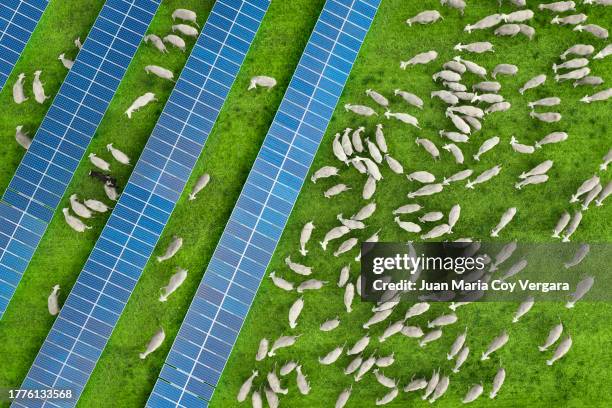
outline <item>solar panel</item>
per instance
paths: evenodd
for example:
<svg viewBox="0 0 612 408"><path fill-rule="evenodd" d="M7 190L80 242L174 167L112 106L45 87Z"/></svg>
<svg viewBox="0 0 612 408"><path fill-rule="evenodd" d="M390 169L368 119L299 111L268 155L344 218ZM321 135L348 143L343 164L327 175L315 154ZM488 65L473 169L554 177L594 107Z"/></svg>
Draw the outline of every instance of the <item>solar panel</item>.
<svg viewBox="0 0 612 408"><path fill-rule="evenodd" d="M75 399L61 404L66 407L75 405L131 294L185 185L241 66L269 5L270 0L217 0L169 99L121 196L50 332L23 383L23 388L72 388ZM28 401L20 401L16 406L30 406Z"/></svg>
<svg viewBox="0 0 612 408"><path fill-rule="evenodd" d="M15 65L46 8L48 4L48 0L3 0L0 3L0 91L3 88L12 70Z"/></svg>
<svg viewBox="0 0 612 408"><path fill-rule="evenodd" d="M0 202L0 319L3 314L31 258L102 118L159 5L160 0L107 0L95 22L73 66L52 103L29 148L22 160Z"/></svg>
<svg viewBox="0 0 612 408"><path fill-rule="evenodd" d="M359 50L378 8L380 0L327 0L292 79L203 278L147 403L149 408L172 407L206 407L211 398L285 225L343 89Z"/></svg>

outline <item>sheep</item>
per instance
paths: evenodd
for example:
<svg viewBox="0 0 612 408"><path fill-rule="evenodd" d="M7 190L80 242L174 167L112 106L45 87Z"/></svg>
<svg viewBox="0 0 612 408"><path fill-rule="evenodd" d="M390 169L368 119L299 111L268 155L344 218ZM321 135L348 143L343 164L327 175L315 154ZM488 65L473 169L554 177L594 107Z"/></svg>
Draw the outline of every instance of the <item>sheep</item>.
<svg viewBox="0 0 612 408"><path fill-rule="evenodd" d="M343 298L345 308L346 308L347 313L351 313L352 311L352 302L354 298L355 288L356 287L352 284L354 283L349 283L345 286L345 290Z"/></svg>
<svg viewBox="0 0 612 408"><path fill-rule="evenodd" d="M473 170L471 169L465 169L467 170L462 170L454 174L447 178L445 177L443 180L442 184L445 185L449 185L450 183L464 180L471 176L473 174Z"/></svg>
<svg viewBox="0 0 612 408"><path fill-rule="evenodd" d="M81 37L77 37L74 41L74 44L77 49L81 50L82 46L82 44L80 38Z"/></svg>
<svg viewBox="0 0 612 408"><path fill-rule="evenodd" d="M301 264L294 262L291 260L290 256L287 256L284 260L285 264L294 272L300 275L304 276L308 276L312 274L312 267L311 267Z"/></svg>
<svg viewBox="0 0 612 408"><path fill-rule="evenodd" d="M174 82L174 74L171 70L155 65L147 65L144 69L147 74L151 73L160 78L163 79L169 80Z"/></svg>
<svg viewBox="0 0 612 408"><path fill-rule="evenodd" d="M88 172L88 175L93 178L105 184L109 183L108 184L115 187L117 184L117 180L109 175L94 170Z"/></svg>
<svg viewBox="0 0 612 408"><path fill-rule="evenodd" d="M577 229L582 219L582 212L578 211L576 211L571 219L565 232L562 239L562 242L570 242L570 238Z"/></svg>
<svg viewBox="0 0 612 408"><path fill-rule="evenodd" d="M475 63L475 62L463 59L461 56L455 56L452 60L462 63L466 67L469 72L474 74L483 78L485 78L487 74L487 70L483 67Z"/></svg>
<svg viewBox="0 0 612 408"><path fill-rule="evenodd" d="M361 105L345 104L344 107L345 111L350 111L360 116L363 116L368 117L377 115L377 113L371 108L367 106Z"/></svg>
<svg viewBox="0 0 612 408"><path fill-rule="evenodd" d="M552 236L551 237L555 238L559 238L560 236L559 235L565 228L569 223L571 218L570 214L566 211L564 211L554 227Z"/></svg>
<svg viewBox="0 0 612 408"><path fill-rule="evenodd" d="M469 354L470 350L468 346L465 346L457 355L454 368L452 370L453 373L459 373L459 371L464 362L466 361Z"/></svg>
<svg viewBox="0 0 612 408"><path fill-rule="evenodd" d="M339 395L337 399L335 404L335 408L344 408L350 397L352 390L352 384L350 387L343 390Z"/></svg>
<svg viewBox="0 0 612 408"><path fill-rule="evenodd" d="M593 189L596 185L600 183L600 179L596 174L594 176L584 181L578 188L575 194L573 194L569 202L573 203L578 201L579 197L587 193Z"/></svg>
<svg viewBox="0 0 612 408"><path fill-rule="evenodd" d="M409 383L403 388L404 392L408 392L417 391L423 389L427 386L427 380L423 378L420 378L416 379L411 379L410 383Z"/></svg>
<svg viewBox="0 0 612 408"><path fill-rule="evenodd" d="M267 380L269 385L271 389L274 393L278 393L286 395L288 393L288 389L283 389L281 385L280 381L275 372L276 371L272 371L267 374ZM300 375L301 371L301 366L297 366L295 370L298 370L298 376Z"/></svg>
<svg viewBox="0 0 612 408"><path fill-rule="evenodd" d="M351 141L349 137L349 135L352 130L351 128L346 128L341 138L341 146L344 151L345 155L348 157L352 155L354 153Z"/></svg>
<svg viewBox="0 0 612 408"><path fill-rule="evenodd" d="M267 90L271 89L277 85L277 82L275 78L268 76L258 75L260 76L255 76L251 78L247 90L252 90L258 87L266 88Z"/></svg>
<svg viewBox="0 0 612 408"><path fill-rule="evenodd" d="M560 69L572 69L581 68L589 64L589 63L588 59L584 58L575 58L571 60L569 60L561 64L553 64L552 68L555 73Z"/></svg>
<svg viewBox="0 0 612 408"><path fill-rule="evenodd" d="M501 165L497 165L480 174L477 178L473 181L468 180L467 185L466 183L466 188L473 189L475 185L483 183L490 180L501 172L502 167Z"/></svg>
<svg viewBox="0 0 612 408"><path fill-rule="evenodd" d="M528 103L528 107L532 109L537 106L543 106L547 107L559 105L561 103L561 99L557 97L546 97L548 98L543 98L535 101L529 102Z"/></svg>
<svg viewBox="0 0 612 408"><path fill-rule="evenodd" d="M608 182L599 195L595 200L595 205L599 207L603 205L603 201L612 193L612 182Z"/></svg>
<svg viewBox="0 0 612 408"><path fill-rule="evenodd" d="M343 346L339 346L329 352L324 356L318 358L319 363L323 365L330 365L337 361L338 359L341 355L344 349L344 344Z"/></svg>
<svg viewBox="0 0 612 408"><path fill-rule="evenodd" d="M431 155L434 160L438 160L440 157L440 153L438 149L434 143L430 140L425 138L416 138L415 141L416 144L421 146Z"/></svg>
<svg viewBox="0 0 612 408"><path fill-rule="evenodd" d="M364 151L363 143L361 139L361 133L366 130L364 126L358 128L353 132L351 136L351 140L353 147L356 152L361 153Z"/></svg>
<svg viewBox="0 0 612 408"><path fill-rule="evenodd" d="M520 26L516 24L504 24L496 29L494 32L495 35L500 36L508 36L512 37L519 33L521 30Z"/></svg>
<svg viewBox="0 0 612 408"><path fill-rule="evenodd" d="M72 211L78 216L84 218L90 218L92 217L92 213L89 208L83 204L79 202L76 194L72 194L69 198L70 203Z"/></svg>
<svg viewBox="0 0 612 408"><path fill-rule="evenodd" d="M375 134L376 143L379 150L383 153L387 153L388 149L385 137L384 136L383 129L383 125L381 124L377 124ZM376 162L380 163L378 160ZM370 153L372 153L371 150ZM368 140L367 138L366 141Z"/></svg>
<svg viewBox="0 0 612 408"><path fill-rule="evenodd" d="M429 343L439 339L442 335L442 331L441 329L437 329L427 333L418 343L419 347L423 348L424 347Z"/></svg>
<svg viewBox="0 0 612 408"><path fill-rule="evenodd" d="M590 74L591 69L587 67L583 67L583 68L576 69L568 72L564 74L559 74L555 75L555 81L560 82L567 80L578 80L583 78Z"/></svg>
<svg viewBox="0 0 612 408"><path fill-rule="evenodd" d="M458 97L454 95L450 92L445 90L440 90L438 91L432 91L430 95L431 98L437 97L447 104L454 105L458 103L459 101Z"/></svg>
<svg viewBox="0 0 612 408"><path fill-rule="evenodd" d="M111 152L112 156L116 160L121 164L130 165L130 159L125 153L118 149L114 148L112 143L110 143L106 145L107 151Z"/></svg>
<svg viewBox="0 0 612 408"><path fill-rule="evenodd" d="M375 365L376 359L373 355L368 358L364 360L355 376L355 380L356 382L360 381L367 372Z"/></svg>
<svg viewBox="0 0 612 408"><path fill-rule="evenodd" d="M47 301L48 311L51 316L55 316L59 313L60 309L59 305L58 298L60 287L59 285L54 285L51 293L48 297L48 303Z"/></svg>
<svg viewBox="0 0 612 408"><path fill-rule="evenodd" d="M360 356L358 356L352 360L346 367L343 371L345 375L349 375L353 373L361 366L363 362L363 358Z"/></svg>
<svg viewBox="0 0 612 408"><path fill-rule="evenodd" d="M421 228L419 225L412 222L407 222L401 221L399 217L395 217L394 220L398 225L402 229L407 232L414 233L419 233L421 232Z"/></svg>
<svg viewBox="0 0 612 408"><path fill-rule="evenodd" d="M501 230L505 228L513 219L517 212L517 207L511 207L504 212L501 217L499 223L491 230L490 237L498 237Z"/></svg>
<svg viewBox="0 0 612 408"><path fill-rule="evenodd" d="M368 137L365 139L368 150L368 151L373 159L378 164L382 163L383 158L381 152L377 146L377 145L370 141ZM383 146L386 147L386 145Z"/></svg>
<svg viewBox="0 0 612 408"><path fill-rule="evenodd" d="M392 214L395 215L408 214L413 213L418 211L422 208L421 205L417 204L407 204L405 205L400 207L394 210Z"/></svg>
<svg viewBox="0 0 612 408"><path fill-rule="evenodd" d="M358 239L356 238L350 238L346 240L339 246L338 250L333 253L334 257L337 257L349 251L355 247L358 243ZM299 287L298 290L299 292Z"/></svg>
<svg viewBox="0 0 612 408"><path fill-rule="evenodd" d="M445 81L452 82L456 82L461 81L461 75L453 71L447 70L442 70L433 74L432 79L436 82L438 78L442 78Z"/></svg>
<svg viewBox="0 0 612 408"><path fill-rule="evenodd" d="M461 15L463 16L465 7L466 7L466 2L463 0L440 0L440 4L442 5L446 5L451 8L459 10Z"/></svg>
<svg viewBox="0 0 612 408"><path fill-rule="evenodd" d="M160 328L151 338L146 347L145 352L139 354L139 359L146 359L146 357L160 347L165 339L165 333L163 329L164 328Z"/></svg>
<svg viewBox="0 0 612 408"><path fill-rule="evenodd" d="M484 116L484 111L480 108L468 105L463 105L459 106L451 107L447 108L447 115L448 117L448 112L459 113L461 114L478 118L483 118Z"/></svg>
<svg viewBox="0 0 612 408"><path fill-rule="evenodd" d="M545 74L541 74L534 77L529 80L519 89L519 93L522 95L527 90L532 89L538 87L544 83L546 81L547 77Z"/></svg>
<svg viewBox="0 0 612 408"><path fill-rule="evenodd" d="M491 104L491 105L484 110L486 114L498 112L502 112L506 111L510 109L512 105L508 102L506 101L502 101L504 102L499 102Z"/></svg>
<svg viewBox="0 0 612 408"><path fill-rule="evenodd" d="M433 227L430 231L420 236L421 240L435 239L447 234L451 233L451 226L448 224L444 223Z"/></svg>
<svg viewBox="0 0 612 408"><path fill-rule="evenodd" d="M492 389L489 395L489 399L494 399L497 395L503 384L505 380L506 374L506 372L504 368L500 368L497 372L493 380L492 385Z"/></svg>
<svg viewBox="0 0 612 408"><path fill-rule="evenodd" d="M424 333L420 327L416 326L404 326L401 331L401 334L409 338L420 338L424 336Z"/></svg>
<svg viewBox="0 0 612 408"><path fill-rule="evenodd" d="M33 140L29 137L28 132L23 130L23 127L24 126L20 125L16 127L15 138L15 139L20 146L27 150L28 150L31 145L32 141Z"/></svg>
<svg viewBox="0 0 612 408"><path fill-rule="evenodd" d="M460 148L456 145L452 143L451 144L447 144L442 146L443 149L451 153L453 156L456 164L463 164L464 162L464 157L463 153Z"/></svg>
<svg viewBox="0 0 612 408"><path fill-rule="evenodd" d="M474 384L468 391L462 400L464 404L473 402L481 396L484 390L483 385L481 384Z"/></svg>
<svg viewBox="0 0 612 408"><path fill-rule="evenodd" d="M144 42L147 43L151 42L156 49L162 53L166 53L168 52L166 47L164 43L160 37L154 34L149 34L144 37Z"/></svg>
<svg viewBox="0 0 612 408"><path fill-rule="evenodd" d="M83 232L88 229L91 229L92 227L85 225L81 220L74 216L69 213L69 209L67 208L63 208L62 211L64 215L65 220L67 223L74 231L79 232Z"/></svg>
<svg viewBox="0 0 612 408"><path fill-rule="evenodd" d="M567 302L565 306L566 308L570 309L574 307L576 302L580 300L581 298L585 296L592 287L594 283L594 277L588 276L583 279L577 284L575 292L570 295L571 297L570 301Z"/></svg>
<svg viewBox="0 0 612 408"><path fill-rule="evenodd" d="M560 56L561 60L565 60L568 55L575 55L585 57L591 55L595 50L593 46L591 45L579 44L575 44L564 51Z"/></svg>
<svg viewBox="0 0 612 408"><path fill-rule="evenodd" d="M442 212L438 211L431 211L433 212L429 212L418 218L419 222L423 223L426 222L433 222L441 220L444 216Z"/></svg>
<svg viewBox="0 0 612 408"><path fill-rule="evenodd" d="M197 37L199 33L197 29L191 26L184 24L179 24L175 25L172 25L172 32L177 32L177 31L182 34L189 37Z"/></svg>
<svg viewBox="0 0 612 408"><path fill-rule="evenodd" d="M170 259L180 250L183 244L183 239L178 236L174 236L172 240L167 247L163 255L157 257L156 259L158 263L160 263Z"/></svg>
<svg viewBox="0 0 612 408"><path fill-rule="evenodd" d="M612 54L612 44L608 44L593 57L593 59L603 59Z"/></svg>
<svg viewBox="0 0 612 408"><path fill-rule="evenodd" d="M451 132L444 130L440 130L439 133L440 136L445 137L452 141L456 143L467 143L469 140L469 136L462 133L455 132Z"/></svg>
<svg viewBox="0 0 612 408"><path fill-rule="evenodd" d="M273 271L269 275L273 282L275 286L286 291L291 291L295 288L293 283L288 281L283 278L276 276L275 272Z"/></svg>
<svg viewBox="0 0 612 408"><path fill-rule="evenodd" d="M388 338L401 332L401 331L404 326L404 321L403 320L399 320L397 321L392 323L387 327L379 338L379 343L385 342Z"/></svg>
<svg viewBox="0 0 612 408"><path fill-rule="evenodd" d="M559 345L556 349L551 359L547 360L546 363L548 366L552 366L555 362L564 356L568 352L571 347L572 343L572 340L570 336L567 336Z"/></svg>
<svg viewBox="0 0 612 408"><path fill-rule="evenodd" d="M504 102L504 97L500 95L492 93L487 93L479 95L476 94L471 100L472 103L483 102L491 104L494 104Z"/></svg>
<svg viewBox="0 0 612 408"><path fill-rule="evenodd" d="M187 277L188 270L183 269L179 268L176 273L172 275L167 285L161 288L160 291L162 292L158 300L161 302L166 302L169 296L181 286Z"/></svg>
<svg viewBox="0 0 612 408"><path fill-rule="evenodd" d="M385 405L391 402L398 396L399 392L398 388L393 388L390 392L386 394L382 397L376 399L375 403L377 406L384 405Z"/></svg>
<svg viewBox="0 0 612 408"><path fill-rule="evenodd" d="M466 51L479 54L487 52L494 52L493 45L489 42L473 42L475 43L465 44L459 43L455 45L453 49L459 51Z"/></svg>
<svg viewBox="0 0 612 408"><path fill-rule="evenodd" d="M494 14L485 17L473 24L469 24L465 26L463 31L469 33L473 30L480 30L489 28L493 27L498 24L503 20L504 14Z"/></svg>
<svg viewBox="0 0 612 408"><path fill-rule="evenodd" d="M580 246L570 261L564 263L564 268L568 269L573 267L581 263L589 253L590 251L590 246L587 244L581 244Z"/></svg>
<svg viewBox="0 0 612 408"><path fill-rule="evenodd" d="M272 357L276 355L276 351L281 348L286 348L294 345L301 335L297 335L293 336L282 336L277 339L273 344L269 352L268 353L268 357Z"/></svg>
<svg viewBox="0 0 612 408"><path fill-rule="evenodd" d="M420 53L416 55L410 59L406 61L400 61L400 69L405 70L408 66L417 65L423 65L433 61L438 57L438 53L434 50L431 50L426 52Z"/></svg>
<svg viewBox="0 0 612 408"><path fill-rule="evenodd" d="M373 101L385 108L389 106L389 100L381 94L377 92L370 89L367 89L365 92L366 95L370 97Z"/></svg>
<svg viewBox="0 0 612 408"><path fill-rule="evenodd" d="M279 406L279 398L277 394L269 388L265 386L264 391L268 405L271 408L278 408ZM262 404L263 406L263 402L262 400Z"/></svg>
<svg viewBox="0 0 612 408"><path fill-rule="evenodd" d="M298 326L297 325L297 320L302 311L304 306L304 302L303 297L300 297L292 304L289 310L288 316L289 326L292 330L293 329Z"/></svg>
<svg viewBox="0 0 612 408"><path fill-rule="evenodd" d="M554 112L548 112L538 113L534 111L529 112L530 117L534 118L546 123L554 123L559 121L562 119L562 115L560 113Z"/></svg>
<svg viewBox="0 0 612 408"><path fill-rule="evenodd" d="M64 53L63 53L58 56L58 60L60 60L63 65L66 69L70 70L74 64L74 61L67 58L66 58Z"/></svg>
<svg viewBox="0 0 612 408"><path fill-rule="evenodd" d="M204 189L208 184L210 180L210 176L208 173L204 173L203 175L199 177L194 186L190 194L189 195L188 200L191 201L195 200L198 193Z"/></svg>
<svg viewBox="0 0 612 408"><path fill-rule="evenodd" d="M129 119L132 119L132 114L141 108L145 106L151 102L157 101L155 94L151 92L148 92L135 99L133 103L130 106L125 112Z"/></svg>
<svg viewBox="0 0 612 408"><path fill-rule="evenodd" d="M343 225L341 226L335 227L328 231L325 236L323 240L319 243L325 252L327 246L330 241L340 238L350 232L349 228Z"/></svg>
<svg viewBox="0 0 612 408"><path fill-rule="evenodd" d="M560 1L546 4L539 4L538 7L541 10L547 10L558 13L562 13L571 10L575 10L575 5L574 1Z"/></svg>
<svg viewBox="0 0 612 408"><path fill-rule="evenodd" d="M518 68L516 65L508 64L499 64L497 65L496 65L492 72L492 77L496 79L496 75L500 74L512 76L516 75L518 72Z"/></svg>
<svg viewBox="0 0 612 408"><path fill-rule="evenodd" d="M104 213L106 212L110 209L107 205L100 201L92 199L88 199L84 201L84 204L90 209L97 212Z"/></svg>
<svg viewBox="0 0 612 408"><path fill-rule="evenodd" d="M108 182L104 184L104 191L108 199L112 201L117 201L119 196L119 195L115 186L114 186L109 182Z"/></svg>
<svg viewBox="0 0 612 408"><path fill-rule="evenodd" d="M421 12L411 18L407 19L406 22L411 27L413 23L418 24L429 24L437 22L438 20L442 18L441 14L436 10L428 10Z"/></svg>
<svg viewBox="0 0 612 408"><path fill-rule="evenodd" d="M436 179L435 175L432 174L426 171L416 171L407 175L407 179L410 181L416 181L422 183L433 183Z"/></svg>
<svg viewBox="0 0 612 408"><path fill-rule="evenodd" d="M262 340L261 338L258 348L258 350L255 357L256 361L261 361L265 359L267 355L269 348L269 342L267 338L263 338ZM283 369L282 367L281 370L281 374L282 376Z"/></svg>
<svg viewBox="0 0 612 408"><path fill-rule="evenodd" d="M184 40L180 37L176 35L172 34L170 34L164 37L163 38L163 42L167 43L179 49L184 52L185 52L186 48L186 44Z"/></svg>
<svg viewBox="0 0 612 408"><path fill-rule="evenodd" d="M326 178L338 175L339 171L340 170L335 167L331 166L325 166L315 171L311 177L311 181L315 184L317 180L324 178Z"/></svg>
<svg viewBox="0 0 612 408"><path fill-rule="evenodd" d="M483 142L479 149L477 153L473 156L474 160L479 161L481 156L485 153L489 151L499 144L500 140L501 139L497 136L490 138Z"/></svg>
<svg viewBox="0 0 612 408"><path fill-rule="evenodd" d="M568 25L576 25L585 22L587 19L587 15L581 13L579 14L570 15L563 17L559 17L559 15L557 15L551 20L551 24Z"/></svg>
<svg viewBox="0 0 612 408"><path fill-rule="evenodd" d="M501 89L501 85L499 82L491 81L483 81L473 85L472 88L473 91L488 92L496 93L500 91Z"/></svg>
<svg viewBox="0 0 612 408"><path fill-rule="evenodd" d="M421 129L417 118L407 113L393 113L389 111L387 111L384 115L388 120L392 117L406 124L412 125L413 126L419 129Z"/></svg>
<svg viewBox="0 0 612 408"><path fill-rule="evenodd" d="M599 39L607 39L609 35L608 30L598 25L594 24L589 24L585 25L577 24L572 30L580 32L585 31L591 34L595 37Z"/></svg>
<svg viewBox="0 0 612 408"><path fill-rule="evenodd" d="M451 115L447 115L451 120L454 126L461 132L467 134L471 134L471 129L469 125L467 124L465 120L458 116L453 114L449 114Z"/></svg>
<svg viewBox="0 0 612 408"><path fill-rule="evenodd" d="M311 221L307 223L303 226L303 227L300 234L300 247L299 251L302 256L307 256L305 255L309 252L306 249L306 245L310 239L312 232L313 231L315 227L312 221Z"/></svg>
<svg viewBox="0 0 612 408"><path fill-rule="evenodd" d="M520 29L520 33L525 36L530 40L532 40L536 33L535 29L532 27L528 25L524 24L518 24L518 25Z"/></svg>
<svg viewBox="0 0 612 408"><path fill-rule="evenodd" d="M20 73L17 80L13 86L12 91L13 99L16 104L20 104L30 99L26 97L24 91L24 83L25 75L24 73Z"/></svg>
<svg viewBox="0 0 612 408"><path fill-rule="evenodd" d="M338 327L340 323L340 321L337 316L333 319L331 319L324 322L320 325L319 329L326 332L331 331Z"/></svg>
<svg viewBox="0 0 612 408"><path fill-rule="evenodd" d="M403 174L404 170L403 167L399 161L392 157L388 154L385 154L384 158L392 171L397 174Z"/></svg>
<svg viewBox="0 0 612 408"><path fill-rule="evenodd" d="M448 376L443 376L439 381L429 401L431 403L435 402L438 399L447 391L450 380Z"/></svg>
<svg viewBox="0 0 612 408"><path fill-rule="evenodd" d="M523 10L520 10L506 14L502 14L502 20L507 23L515 23L524 22L530 20L534 17L534 11L527 9Z"/></svg>
<svg viewBox="0 0 612 408"><path fill-rule="evenodd" d="M422 397L423 400L426 400L429 396L435 389L440 379L439 370L438 368L438 370L433 372L432 376L428 382L427 382L424 393Z"/></svg>
<svg viewBox="0 0 612 408"><path fill-rule="evenodd" d="M580 101L586 103L590 103L596 101L604 101L612 97L612 88L608 88L608 89L598 92L590 96L587 95L580 99Z"/></svg>
<svg viewBox="0 0 612 408"><path fill-rule="evenodd" d="M515 184L515 188L520 190L521 189L525 186L529 185L533 185L540 184L547 182L549 178L548 175L542 174L538 175L536 175L528 177Z"/></svg>
<svg viewBox="0 0 612 408"><path fill-rule="evenodd" d="M51 97L45 95L44 85L40 79L40 76L42 72L40 69L34 72L33 88L33 92L36 100L39 104L43 104L46 100Z"/></svg>
<svg viewBox="0 0 612 408"><path fill-rule="evenodd" d="M263 408L263 402L260 390L255 390L252 395L251 401L252 407L253 408Z"/></svg>
<svg viewBox="0 0 612 408"><path fill-rule="evenodd" d="M344 192L351 190L351 188L344 184L341 183L334 186L333 186L324 192L324 197L327 198L331 198L336 196Z"/></svg>
<svg viewBox="0 0 612 408"><path fill-rule="evenodd" d="M523 172L519 177L521 179L525 179L532 176L545 174L546 173L552 168L554 162L551 160L545 160L527 172Z"/></svg>
<svg viewBox="0 0 612 408"><path fill-rule="evenodd" d="M171 16L173 21L177 19L192 23L198 27L199 27L197 23L197 14L193 11L186 9L178 9L174 10Z"/></svg>
<svg viewBox="0 0 612 408"><path fill-rule="evenodd" d="M481 360L482 361L488 360L490 355L501 348L508 342L509 336L507 332L503 331L499 336L493 339L486 351L482 353Z"/></svg>

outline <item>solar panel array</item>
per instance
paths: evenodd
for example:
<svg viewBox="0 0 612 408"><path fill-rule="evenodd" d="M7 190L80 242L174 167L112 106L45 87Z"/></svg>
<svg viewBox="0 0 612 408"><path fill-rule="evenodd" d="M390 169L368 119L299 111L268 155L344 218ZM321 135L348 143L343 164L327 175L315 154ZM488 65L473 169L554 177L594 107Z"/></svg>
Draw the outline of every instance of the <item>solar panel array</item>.
<svg viewBox="0 0 612 408"><path fill-rule="evenodd" d="M160 0L107 0L93 26L72 68L69 72L2 198L0 205L0 319L3 314L56 209L105 112L159 5Z"/></svg>
<svg viewBox="0 0 612 408"><path fill-rule="evenodd" d="M380 0L328 0L325 5L299 63L291 82L199 287L147 404L150 408L173 407L207 407L271 258L332 115L360 48L377 10Z"/></svg>
<svg viewBox="0 0 612 408"><path fill-rule="evenodd" d="M31 368L21 388L49 388L72 389L76 399L61 406L72 406L76 403L128 300L189 177L248 51L271 0L217 0L169 99L119 200ZM31 406L24 400L17 406Z"/></svg>
<svg viewBox="0 0 612 408"><path fill-rule="evenodd" d="M3 0L0 3L0 91L3 88L12 70L20 56L31 35L43 14L48 4L48 0Z"/></svg>

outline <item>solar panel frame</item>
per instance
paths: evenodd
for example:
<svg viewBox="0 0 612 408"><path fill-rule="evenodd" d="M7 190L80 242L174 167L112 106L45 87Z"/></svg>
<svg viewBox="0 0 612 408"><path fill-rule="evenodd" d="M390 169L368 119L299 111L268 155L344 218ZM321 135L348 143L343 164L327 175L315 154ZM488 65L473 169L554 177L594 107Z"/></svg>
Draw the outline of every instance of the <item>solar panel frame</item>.
<svg viewBox="0 0 612 408"><path fill-rule="evenodd" d="M381 0L327 0L241 193L170 351L146 406L152 408L176 406L207 406L223 371L235 342L291 212L362 44L378 9ZM329 38L330 31L336 38Z"/></svg>
<svg viewBox="0 0 612 408"><path fill-rule="evenodd" d="M30 147L22 159L0 203L0 244L0 320L19 282L13 275L23 275L90 142L107 108L159 5L161 0L107 0L102 8L71 69L68 73L34 137ZM10 207L13 216L10 220L4 218L5 207ZM102 39L104 35L113 37L110 41Z"/></svg>
<svg viewBox="0 0 612 408"><path fill-rule="evenodd" d="M0 5L0 91L2 90L25 47L44 12L48 4L49 0L5 0Z"/></svg>
<svg viewBox="0 0 612 408"><path fill-rule="evenodd" d="M70 401L63 401L61 405L72 406L76 403L126 304L189 177L255 36L257 32L245 33L241 22L250 16L258 29L271 0L217 0L189 58L127 183L85 265L22 385L26 388L53 388L67 381L77 397ZM228 69L227 61L234 64L232 81L220 87L221 68ZM217 39L222 44L204 76L206 58L213 58L208 53ZM47 350L54 350L64 344L64 351L50 361ZM189 112L182 123L169 112L177 113L180 108ZM208 105L207 117L197 112L198 105ZM211 17L226 19L218 26L209 24ZM229 48L241 43L242 50L239 54ZM16 401L15 406L28 406L28 401ZM185 91L190 86L195 88L194 95ZM46 401L44 405L54 405L53 401ZM238 35L247 37L243 43Z"/></svg>

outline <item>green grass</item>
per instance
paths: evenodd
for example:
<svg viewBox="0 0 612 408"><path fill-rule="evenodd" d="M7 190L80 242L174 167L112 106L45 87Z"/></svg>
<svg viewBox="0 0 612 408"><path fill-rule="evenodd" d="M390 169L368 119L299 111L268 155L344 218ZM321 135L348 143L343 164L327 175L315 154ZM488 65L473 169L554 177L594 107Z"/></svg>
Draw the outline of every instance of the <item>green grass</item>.
<svg viewBox="0 0 612 408"><path fill-rule="evenodd" d="M274 114L324 1L274 1L194 172L194 178L207 170L213 181L198 201L187 204L182 197L161 241L162 248L174 233L185 237L185 248L169 263L148 265L81 399L80 407L109 407L109 397L119 406L143 406ZM612 142L606 120L610 103L582 104L576 101L590 90L573 88L567 83L560 85L551 82L522 96L516 91L528 78L543 72L552 75L550 67L557 55L576 42L593 43L599 50L605 43L562 27L548 25L550 13L536 13L537 36L531 43L522 37L493 39L495 54L465 57L492 69L498 62L514 63L521 69L515 78L499 77L503 94L514 106L509 112L490 115L464 148L467 164L478 172L500 163L505 167L500 176L471 192L458 183L436 196L419 200L427 209L445 211L458 202L464 208L454 236L485 237L507 207L516 206L520 211L499 239L526 242L549 242L550 231L575 188L594 172ZM413 374L427 376L437 367L449 370L444 354L462 327L469 325L468 343L473 354L438 405L454 407L472 382L489 382L501 362L509 374L495 406L608 406L611 401L603 391L609 378L608 359L603 357L610 344L610 305L602 303L581 303L572 312L555 303L538 304L517 326L509 323L516 304L468 304L458 311L460 323L445 331L443 338L422 351L409 339L396 337L367 349L385 355L396 349L397 363L383 372L406 383ZM352 169L344 171L339 179L305 184L269 269L297 282L281 261L289 255L314 267L316 278L331 281L323 290L305 295L306 306L295 332L305 334L293 348L280 352L277 359L254 364L258 340L290 333L285 314L297 295L284 293L265 278L214 397L212 406L236 406L236 391L255 366L259 371L258 387L274 364L295 358L301 362L314 390L306 398L298 393L292 377L289 395L281 399L282 406L329 406L352 380L341 373L349 358L343 357L333 367L320 367L316 358L346 340L350 345L365 332L358 328L369 316L370 304L358 304L349 316L342 309L342 290L334 286L341 266L351 261L355 251L337 260L314 244L335 224L335 214L351 215L364 204L360 191L364 178ZM497 10L495 2L468 5L465 18L431 0L409 4L400 0L384 0L338 106L348 102L372 105L363 91L370 87L390 96L393 111L408 111L419 118L423 131L379 118L363 120L338 108L312 169L335 162L330 148L333 134L347 127L367 126L370 136L377 121L383 121L391 154L402 162L408 172L427 169L441 178L460 169L444 151L442 161L434 162L413 143L417 134L442 144L436 130L452 126L443 116L443 104L427 97L437 86L430 77L451 56L454 43L487 40L488 32L462 34L461 27ZM52 285L60 283L64 300L104 223L103 217L96 219L90 232L76 236L58 216L52 222L0 325L0 386L18 387L54 320L46 312L45 300ZM164 57L147 47L141 47L90 148L100 154L110 140L136 160L163 105L145 108L129 123L122 114L128 104L143 91L153 89L164 100L172 86L144 75L141 67L154 61L178 71L185 57L177 52ZM56 57L90 26L98 10L91 3L80 12L53 2L15 72L33 71L43 64L48 94L54 94L65 72ZM382 226L382 241L404 241L415 238L393 225L391 210L409 201L404 196L416 186L386 170L375 197L379 207L360 236L365 239ZM0 103L7 107L0 114L0 137L6 137L8 159L0 162L0 185L6 186L22 155L13 141L14 126L24 122L33 130L41 120L46 106L11 104L9 87L0 94ZM536 347L560 316L575 341L571 351L558 366L547 367ZM610 205L587 211L574 240L587 242L610 242ZM550 95L561 96L563 120L557 125L544 125L529 118L526 102ZM507 142L513 133L522 143L532 143L553 130L566 130L571 138L565 143L545 147L532 156L513 154ZM547 158L555 161L549 183L517 191L512 186L518 174ZM195 1L164 1L150 31L162 34L168 28L170 11L177 7L193 8L204 18L212 2L201 5ZM350 406L369 406L387 391L370 376L355 384ZM188 282L163 305L156 301L158 290L179 265L190 271ZM101 198L104 192L86 176L89 164L81 164L68 191ZM509 328L511 342L490 361L482 364L475 358L503 328ZM423 9L439 8L446 20L430 26L407 27L402 21ZM136 355L160 324L169 336L163 347L143 363ZM439 51L439 60L427 66L399 71L399 60L430 49ZM245 93L248 77L258 74L275 75L280 84L271 92ZM301 225L313 218L316 226L309 255L304 261L297 252ZM424 98L425 108L420 112L391 97L395 88L405 89ZM497 134L503 142L477 164L470 159L483 140ZM612 20L602 7L584 8L590 21L609 27ZM322 192L338 181L354 187L352 191L327 201ZM317 331L319 323L337 314L343 320L339 330L327 334ZM609 60L590 63L594 74L611 81ZM403 393L390 406L429 405ZM72 17L74 31L61 34L55 27L68 12ZM114 172L123 184L131 169L115 166ZM441 304L417 322L422 325L446 307ZM400 306L389 321L403 314L407 306ZM375 327L370 334L378 336L384 327ZM358 267L353 261L352 274L355 279ZM467 74L465 84L477 81Z"/></svg>

